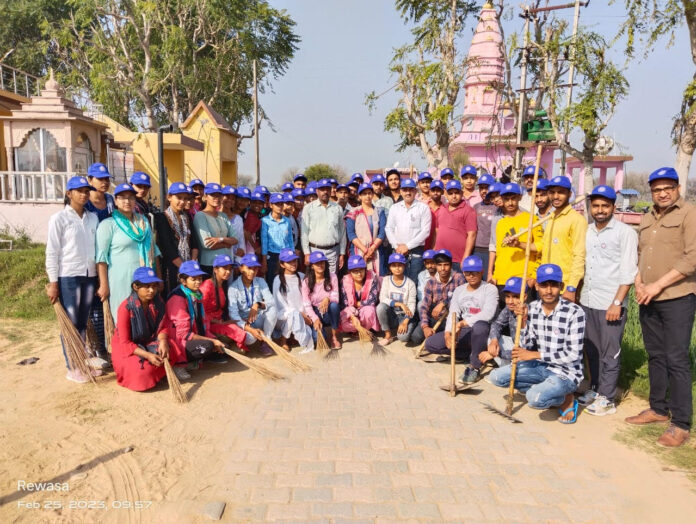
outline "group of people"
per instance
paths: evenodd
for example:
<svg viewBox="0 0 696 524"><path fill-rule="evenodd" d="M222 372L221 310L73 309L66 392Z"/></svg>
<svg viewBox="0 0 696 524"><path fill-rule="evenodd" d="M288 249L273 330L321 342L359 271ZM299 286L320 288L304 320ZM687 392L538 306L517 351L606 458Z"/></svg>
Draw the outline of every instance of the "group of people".
<svg viewBox="0 0 696 524"><path fill-rule="evenodd" d="M50 219L47 249L48 294L52 301L60 300L79 331L84 334L90 320L100 338L103 334L102 300L116 313L116 329L110 359L120 385L139 391L151 388L163 377L162 359L169 359L181 380L203 362L225 363L224 346L234 342L240 350L271 354L267 341L274 340L288 350L313 351L320 331L333 349L340 349L342 336L364 329L383 334L380 343L424 344L423 361L442 361L454 341L457 358L469 362L460 380L468 384L479 381L484 365L495 366L487 380L501 387L509 386L512 358L518 362L515 386L535 409L560 408L559 422L575 423L580 403L593 415L615 414L622 334L626 320L629 289L634 285L649 363L651 386L650 409L626 420L633 424L672 421L658 443L674 447L688 440L692 414L689 340L696 310L696 208L681 198L676 170L664 167L649 175L654 207L644 216L638 232L614 218L615 189L600 184L588 196L589 221L573 207L571 181L563 175L548 179L543 170L528 166L519 182L501 183L472 166L464 166L456 178L453 169L420 173L416 180L394 169L368 179L356 172L345 185L331 178L310 182L300 173L273 194L265 187L234 187L195 180L170 184L166 209L162 212L149 204L150 176L139 171L109 194L110 176L105 165L93 164L85 177L74 177L68 181L65 208ZM101 346L89 361L98 375L110 364ZM575 398L584 375L583 357L587 359L590 389ZM68 366L68 378L81 383L88 379ZM523 319L520 343L513 343L518 316Z"/></svg>

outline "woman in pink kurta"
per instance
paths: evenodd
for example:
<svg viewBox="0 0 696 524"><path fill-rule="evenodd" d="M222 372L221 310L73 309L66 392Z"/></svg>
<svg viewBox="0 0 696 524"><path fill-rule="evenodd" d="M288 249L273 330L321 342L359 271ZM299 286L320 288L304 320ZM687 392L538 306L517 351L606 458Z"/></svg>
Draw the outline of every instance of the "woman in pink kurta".
<svg viewBox="0 0 696 524"><path fill-rule="evenodd" d="M302 283L302 294L305 313L312 321L315 332L327 327L330 332L330 343L332 348L339 349L341 345L337 337L340 316L339 299L339 289L337 276L330 273L326 256L322 251L315 251L310 254L309 259L310 266Z"/></svg>
<svg viewBox="0 0 696 524"><path fill-rule="evenodd" d="M366 269L366 262L360 255L349 256L348 265L349 273L343 277L341 295L343 308L340 313L340 331L348 333L357 332L357 325L376 331L380 330L375 308L379 302L380 280L378 276Z"/></svg>

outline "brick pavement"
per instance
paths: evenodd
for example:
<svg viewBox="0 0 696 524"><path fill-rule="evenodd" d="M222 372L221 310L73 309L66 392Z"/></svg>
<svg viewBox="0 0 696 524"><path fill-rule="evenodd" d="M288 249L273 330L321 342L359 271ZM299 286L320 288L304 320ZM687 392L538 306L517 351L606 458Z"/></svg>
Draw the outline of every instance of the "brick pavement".
<svg viewBox="0 0 696 524"><path fill-rule="evenodd" d="M313 354L307 360L316 366L313 372L293 375L289 381L269 382L258 393L246 416L227 429L228 453L222 457L224 482L220 496L228 503L223 520L310 522L465 522L614 521L615 487L608 477L564 453L562 444L550 442L544 434L544 426L555 422L539 422L537 412L522 424L513 424L484 410L478 401L484 398L503 406L502 392L485 383L481 391L461 394L454 400L438 388L448 377L449 365L416 362L402 345L392 344L388 358L372 358L354 342L343 347L340 360L326 361Z"/></svg>

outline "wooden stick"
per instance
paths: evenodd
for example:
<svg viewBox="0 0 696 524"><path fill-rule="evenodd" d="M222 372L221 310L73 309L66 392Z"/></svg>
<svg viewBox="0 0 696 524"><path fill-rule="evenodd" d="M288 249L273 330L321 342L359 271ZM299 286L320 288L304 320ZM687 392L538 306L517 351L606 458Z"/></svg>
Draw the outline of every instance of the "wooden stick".
<svg viewBox="0 0 696 524"><path fill-rule="evenodd" d="M526 244L525 253L524 268L521 281L520 304L524 306L526 295L526 289L527 275L531 251L531 243L530 238L528 238ZM513 408L513 402L517 365L517 359L513 358L511 364L511 370L508 399L507 398L506 412L508 416L512 416ZM540 143L537 147L537 151L535 169L533 181L531 200L533 204L535 201L543 145ZM518 315L516 325L514 341L514 347L519 346L523 317L522 315ZM534 214L529 212L529 225L526 231L533 232Z"/></svg>
<svg viewBox="0 0 696 524"><path fill-rule="evenodd" d="M442 315L436 322L433 327L433 330L436 331L439 327L444 319L446 318L447 314L447 310L445 310ZM422 344L415 349L414 354L414 358L419 358L420 355L425 346L426 341L424 340Z"/></svg>
<svg viewBox="0 0 696 524"><path fill-rule="evenodd" d="M553 211L551 213L535 222L531 227L532 230L550 220L554 216ZM513 235L505 237L504 242L508 240L516 239L525 234L531 229L529 228L524 228ZM582 196L577 197L573 202L569 204L571 207L583 201L591 195L589 193ZM533 189L533 193L535 193L535 189Z"/></svg>
<svg viewBox="0 0 696 524"><path fill-rule="evenodd" d="M104 328L105 338L105 342L106 350L111 353L112 340L115 330L115 326L108 298L102 302L103 306Z"/></svg>
<svg viewBox="0 0 696 524"><path fill-rule="evenodd" d="M457 315L454 311L451 316L451 339L450 346L451 366L450 385L450 389L449 393L451 397L455 397L457 393L456 382L456 367L455 358L457 329Z"/></svg>

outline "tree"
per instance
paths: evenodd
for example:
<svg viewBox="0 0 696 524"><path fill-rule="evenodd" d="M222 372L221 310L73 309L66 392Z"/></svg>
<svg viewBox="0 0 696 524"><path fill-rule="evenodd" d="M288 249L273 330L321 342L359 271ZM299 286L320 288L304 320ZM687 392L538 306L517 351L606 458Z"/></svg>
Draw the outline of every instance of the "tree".
<svg viewBox="0 0 696 524"><path fill-rule="evenodd" d="M342 167L337 165L330 166L329 164L319 163L308 166L304 171L304 175L307 177L308 181L313 181L325 178L334 178L341 183L345 182L347 178L346 170Z"/></svg>
<svg viewBox="0 0 696 524"><path fill-rule="evenodd" d="M458 53L458 39L462 36L467 17L479 11L478 2L462 0L396 0L396 7L405 23L415 24L411 31L414 41L395 50L389 69L397 79L394 87L402 94L396 106L385 118L384 127L386 131L393 131L399 134L400 140L397 150L402 151L412 146L419 146L429 165L441 168L447 166L449 142L456 133L454 110L464 75L463 60ZM373 91L366 96L366 103L371 111L380 96Z"/></svg>
<svg viewBox="0 0 696 524"><path fill-rule="evenodd" d="M696 0L623 0L628 17L620 29L619 36L626 35L626 54L629 60L635 56L637 41L643 43L646 56L660 39L667 38L667 47L671 46L678 31L685 22L689 33L692 62L696 67ZM679 175L681 188L684 195L687 190L688 175L696 145L696 70L684 90L680 108L673 121L672 138L677 151L675 163L675 168Z"/></svg>
<svg viewBox="0 0 696 524"><path fill-rule="evenodd" d="M593 161L598 140L612 117L619 103L628 94L628 83L622 71L607 57L611 45L601 36L595 32L580 30L574 39L567 35L567 22L560 20L553 20L548 23L544 43L532 43L541 59L542 64L539 79L547 98L547 112L554 129L556 141L561 149L583 162L584 184L586 189L593 187ZM563 107L565 90L557 87L560 83L561 62L567 58L575 65L577 87L574 100L569 106ZM582 144L575 146L571 145L569 136L564 136L563 129L578 130L582 133Z"/></svg>

